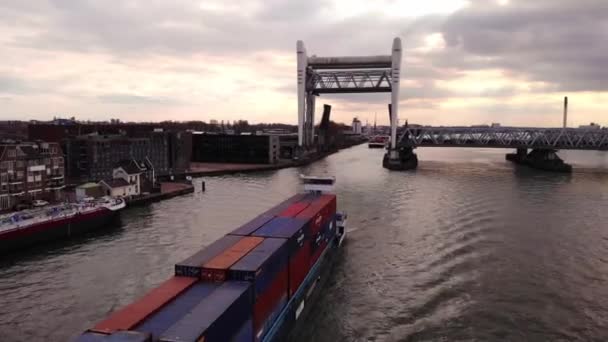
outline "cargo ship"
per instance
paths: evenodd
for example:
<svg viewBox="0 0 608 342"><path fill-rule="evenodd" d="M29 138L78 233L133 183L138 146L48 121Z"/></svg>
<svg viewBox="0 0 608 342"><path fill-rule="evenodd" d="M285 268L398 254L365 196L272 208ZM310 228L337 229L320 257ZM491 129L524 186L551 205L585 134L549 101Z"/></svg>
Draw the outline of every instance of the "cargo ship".
<svg viewBox="0 0 608 342"><path fill-rule="evenodd" d="M46 206L28 210L24 210L0 216L0 254L19 250L37 243L71 237L80 234L98 229L105 226L115 219L126 205L122 198L104 197L99 199L88 199L80 202Z"/></svg>
<svg viewBox="0 0 608 342"><path fill-rule="evenodd" d="M386 147L389 142L390 138L389 136L378 135L370 138L368 144L368 148L382 148Z"/></svg>
<svg viewBox="0 0 608 342"><path fill-rule="evenodd" d="M309 314L324 282L330 276L336 256L345 240L346 213L337 212L337 197L329 192L334 186L334 178L303 177L305 193L295 195L239 227L175 265L174 276L129 305L117 311L80 335L73 341L82 342L104 341L145 342L157 341L170 342L219 342L288 341L295 328L302 325L303 317Z"/></svg>

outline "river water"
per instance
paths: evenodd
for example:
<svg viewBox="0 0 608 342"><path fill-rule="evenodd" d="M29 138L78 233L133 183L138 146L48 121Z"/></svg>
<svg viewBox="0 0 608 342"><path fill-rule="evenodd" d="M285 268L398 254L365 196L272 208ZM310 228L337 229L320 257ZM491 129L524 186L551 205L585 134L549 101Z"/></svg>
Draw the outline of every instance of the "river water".
<svg viewBox="0 0 608 342"><path fill-rule="evenodd" d="M207 190L123 212L121 225L111 231L42 247L0 261L0 341L65 341L134 299L172 275L173 264L297 191L299 173L336 175L339 208L349 212L348 241L337 262L336 269L298 341L312 341L535 340L608 340L608 154L597 152L563 152L559 154L576 168L572 175L552 174L515 166L504 161L504 149L418 148L419 168L413 172L390 172L381 167L382 152L362 145L341 152L306 167L253 174L205 178Z"/></svg>

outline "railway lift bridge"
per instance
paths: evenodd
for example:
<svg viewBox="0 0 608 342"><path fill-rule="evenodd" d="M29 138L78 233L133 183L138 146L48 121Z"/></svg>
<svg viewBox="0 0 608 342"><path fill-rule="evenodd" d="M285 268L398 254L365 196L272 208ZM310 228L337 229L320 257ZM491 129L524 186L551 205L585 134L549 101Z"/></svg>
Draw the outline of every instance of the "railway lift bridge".
<svg viewBox="0 0 608 342"><path fill-rule="evenodd" d="M298 144L300 151L310 150L313 145L314 130L315 98L322 94L391 93L389 112L391 128L390 144L383 160L383 166L389 169L403 170L417 168L418 160L413 148L420 147L487 147L516 149L517 153L506 154L507 160L551 171L570 171L571 167L563 162L555 153L559 149L596 150L608 150L608 129L567 128L567 98L564 99L564 122L562 128L512 127L454 127L406 126L401 129L401 135L397 136L399 109L399 96L402 50L400 38L394 38L391 55L367 56L327 57L308 56L302 40L297 42ZM330 106L326 106L322 122L327 124Z"/></svg>
<svg viewBox="0 0 608 342"><path fill-rule="evenodd" d="M390 164L398 167L403 159L399 154L397 146L397 136L400 78L400 74L402 55L402 47L400 38L394 38L390 55L326 57L308 56L303 41L297 41L297 88L298 110L298 145L301 151L305 151L313 147L314 139L315 98L320 95L325 94L391 93L391 113L390 117L391 131L391 144L385 159L385 165Z"/></svg>

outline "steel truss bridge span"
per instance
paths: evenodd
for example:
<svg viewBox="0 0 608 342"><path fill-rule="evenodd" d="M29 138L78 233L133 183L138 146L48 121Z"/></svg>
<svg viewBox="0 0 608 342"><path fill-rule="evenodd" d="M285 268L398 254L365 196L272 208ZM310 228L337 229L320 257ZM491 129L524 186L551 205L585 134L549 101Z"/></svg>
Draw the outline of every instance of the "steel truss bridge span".
<svg viewBox="0 0 608 342"><path fill-rule="evenodd" d="M608 150L608 129L558 128L493 127L410 127L403 128L399 141L399 146L414 147L466 147L547 149L564 150Z"/></svg>

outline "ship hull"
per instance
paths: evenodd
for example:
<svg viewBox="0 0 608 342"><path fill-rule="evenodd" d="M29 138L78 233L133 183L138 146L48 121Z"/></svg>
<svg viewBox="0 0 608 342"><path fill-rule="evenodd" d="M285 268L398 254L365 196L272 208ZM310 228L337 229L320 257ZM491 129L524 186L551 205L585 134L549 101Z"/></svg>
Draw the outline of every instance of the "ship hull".
<svg viewBox="0 0 608 342"><path fill-rule="evenodd" d="M273 325L269 332L263 340L265 342L277 342L290 341L300 334L300 329L307 329L305 324L306 318L314 308L327 282L331 277L332 271L340 249L335 237L327 246L327 247L316 263L311 269L299 289L289 301Z"/></svg>
<svg viewBox="0 0 608 342"><path fill-rule="evenodd" d="M83 214L78 214L70 217L57 219L34 224L28 227L12 230L0 234L0 254L17 251L27 248L40 243L66 239L103 228L109 225L118 219L120 212L103 208L96 211Z"/></svg>

